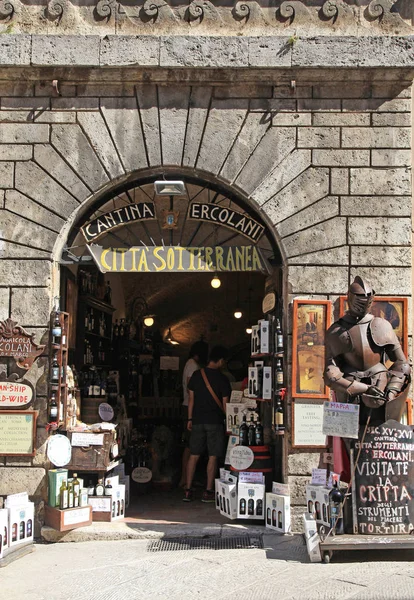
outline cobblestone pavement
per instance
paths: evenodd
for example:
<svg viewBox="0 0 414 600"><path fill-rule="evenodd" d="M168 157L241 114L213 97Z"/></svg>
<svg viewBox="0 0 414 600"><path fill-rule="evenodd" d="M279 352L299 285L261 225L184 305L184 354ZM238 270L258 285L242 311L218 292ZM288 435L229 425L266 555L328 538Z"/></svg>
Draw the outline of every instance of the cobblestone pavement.
<svg viewBox="0 0 414 600"><path fill-rule="evenodd" d="M10 599L49 600L162 600L212 599L219 600L338 600L414 600L414 552L395 551L389 554L376 551L337 554L329 565L309 563L302 536L288 537L263 535L264 549L159 551L150 552L150 540L135 540L38 545L35 552L0 570L1 597Z"/></svg>

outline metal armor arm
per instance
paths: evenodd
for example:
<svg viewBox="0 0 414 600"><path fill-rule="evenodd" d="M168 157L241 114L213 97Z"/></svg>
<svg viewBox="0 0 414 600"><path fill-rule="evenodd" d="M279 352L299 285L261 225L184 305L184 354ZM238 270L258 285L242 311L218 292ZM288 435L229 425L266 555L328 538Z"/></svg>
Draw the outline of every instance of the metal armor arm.
<svg viewBox="0 0 414 600"><path fill-rule="evenodd" d="M396 343L393 345L387 345L386 352L390 360L394 361L389 370L390 378L385 391L387 396L388 400L393 400L402 390L408 380L409 380L411 372L411 368L400 345L396 336Z"/></svg>
<svg viewBox="0 0 414 600"><path fill-rule="evenodd" d="M343 373L337 365L333 356L328 356L326 362L324 374L324 380L326 385L335 391L346 392L351 397L366 393L370 386L356 380L351 382L343 376Z"/></svg>

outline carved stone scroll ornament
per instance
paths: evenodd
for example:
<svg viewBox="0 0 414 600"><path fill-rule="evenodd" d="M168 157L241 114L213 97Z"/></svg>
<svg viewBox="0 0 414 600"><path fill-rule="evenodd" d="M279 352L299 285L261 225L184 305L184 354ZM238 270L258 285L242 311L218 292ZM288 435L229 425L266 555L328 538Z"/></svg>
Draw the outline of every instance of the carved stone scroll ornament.
<svg viewBox="0 0 414 600"><path fill-rule="evenodd" d="M381 18L391 11L391 9L397 0L371 0L371 1L367 8L367 12L368 16L374 19L377 18Z"/></svg>
<svg viewBox="0 0 414 600"><path fill-rule="evenodd" d="M377 21L379 24L388 28L397 27L399 33L412 33L412 30L408 24L403 20L398 12L392 12L392 9L398 0L371 0L365 11L365 16L368 21Z"/></svg>
<svg viewBox="0 0 414 600"><path fill-rule="evenodd" d="M323 5L321 9L321 17L328 20L332 19L334 24L339 18L341 21L345 18L349 19L354 17L353 12L349 6L342 0L327 0Z"/></svg>
<svg viewBox="0 0 414 600"><path fill-rule="evenodd" d="M151 21L155 23L160 21L165 22L173 22L178 21L169 3L164 0L146 0L140 12L140 15L143 21Z"/></svg>
<svg viewBox="0 0 414 600"><path fill-rule="evenodd" d="M96 5L95 12L98 18L103 19L109 20L115 11L117 3L116 0L99 0Z"/></svg>
<svg viewBox="0 0 414 600"><path fill-rule="evenodd" d="M222 21L221 17L218 11L214 5L210 1L206 0L193 0L188 8L188 18L190 22L196 22L200 23L205 22L206 24L211 23L216 25Z"/></svg>
<svg viewBox="0 0 414 600"><path fill-rule="evenodd" d="M47 5L46 12L47 17L52 20L60 21L67 5L67 0L50 0Z"/></svg>
<svg viewBox="0 0 414 600"><path fill-rule="evenodd" d="M32 366L34 361L44 352L45 345L37 345L34 341L34 334L30 334L14 321L9 318L4 321L0 321L0 357L11 357L15 358L16 362L19 367L27 370Z"/></svg>
<svg viewBox="0 0 414 600"><path fill-rule="evenodd" d="M289 20L291 24L310 24L312 19L312 15L308 8L301 2L297 0L286 0L280 5L279 12L280 17L284 20Z"/></svg>
<svg viewBox="0 0 414 600"><path fill-rule="evenodd" d="M232 10L233 17L238 21L243 21L247 22L251 25L267 25L269 24L258 2L251 2L242 0L236 3Z"/></svg>
<svg viewBox="0 0 414 600"><path fill-rule="evenodd" d="M9 0L0 0L0 18L5 19L11 19L13 16L15 12L15 8L11 1Z"/></svg>

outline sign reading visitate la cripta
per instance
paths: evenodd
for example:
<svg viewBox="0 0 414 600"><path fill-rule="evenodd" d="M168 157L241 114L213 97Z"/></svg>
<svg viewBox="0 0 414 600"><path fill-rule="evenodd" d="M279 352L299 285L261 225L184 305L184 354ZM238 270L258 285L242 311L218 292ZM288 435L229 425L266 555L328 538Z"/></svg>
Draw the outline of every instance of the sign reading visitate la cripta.
<svg viewBox="0 0 414 600"><path fill-rule="evenodd" d="M192 203L189 208L188 218L192 220L196 220L220 224L244 235L254 242L258 241L264 232L264 226L259 223L247 215L225 207L214 204L202 203Z"/></svg>
<svg viewBox="0 0 414 600"><path fill-rule="evenodd" d="M155 206L153 202L143 202L141 203L129 204L103 214L84 225L81 230L86 240L89 242L96 239L101 235L120 226L139 221L156 220Z"/></svg>
<svg viewBox="0 0 414 600"><path fill-rule="evenodd" d="M4 321L0 321L0 357L14 357L19 367L24 369L28 369L32 366L35 359L43 353L45 346L36 344L33 339L34 335L27 332L13 320L9 318Z"/></svg>
<svg viewBox="0 0 414 600"><path fill-rule="evenodd" d="M164 246L139 246L127 248L104 248L96 244L86 245L101 272L173 272L228 271L232 272L243 271L259 271L268 273L270 269L268 263L256 246L231 246L199 247Z"/></svg>

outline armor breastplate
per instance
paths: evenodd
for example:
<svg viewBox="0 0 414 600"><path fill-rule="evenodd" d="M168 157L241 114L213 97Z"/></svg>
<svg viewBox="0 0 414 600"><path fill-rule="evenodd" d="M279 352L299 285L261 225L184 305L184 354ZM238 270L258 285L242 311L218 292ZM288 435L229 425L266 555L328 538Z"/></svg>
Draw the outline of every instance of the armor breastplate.
<svg viewBox="0 0 414 600"><path fill-rule="evenodd" d="M352 346L352 350L348 352L343 352L343 358L348 365L360 371L367 371L381 362L382 354L381 348L375 344L369 331L370 321L353 325L348 331L349 338Z"/></svg>

